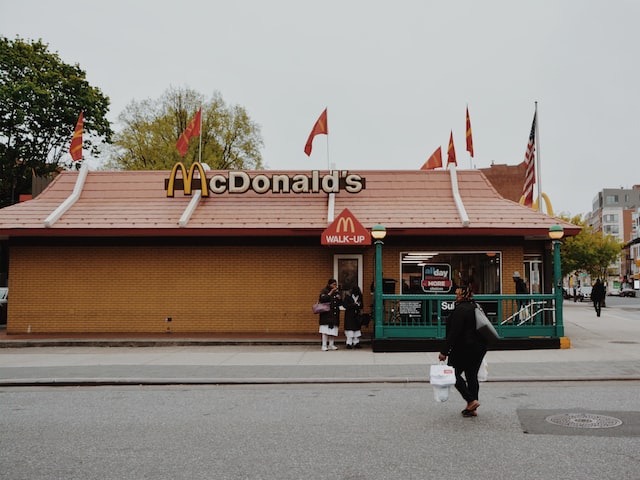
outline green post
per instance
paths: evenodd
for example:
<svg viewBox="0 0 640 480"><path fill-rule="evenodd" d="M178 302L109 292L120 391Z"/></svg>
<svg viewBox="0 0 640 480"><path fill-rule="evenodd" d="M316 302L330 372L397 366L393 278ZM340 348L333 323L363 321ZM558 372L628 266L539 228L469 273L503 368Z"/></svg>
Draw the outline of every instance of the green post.
<svg viewBox="0 0 640 480"><path fill-rule="evenodd" d="M554 260L554 276L555 310L555 314L556 332L558 337L564 336L563 317L563 298L562 291L561 258L560 250L561 240L564 234L562 226L558 225L554 225L549 228L549 235L552 240Z"/></svg>
<svg viewBox="0 0 640 480"><path fill-rule="evenodd" d="M383 318L383 302L382 298L383 290L382 265L382 250L383 240L386 236L386 230L384 226L378 224L373 226L371 230L371 234L374 239L375 251L375 279L374 302L374 320L376 337L382 332Z"/></svg>
<svg viewBox="0 0 640 480"><path fill-rule="evenodd" d="M375 240L375 282L374 301L375 321L376 331L381 333L382 329L383 310L382 291L382 248L383 242L380 240Z"/></svg>

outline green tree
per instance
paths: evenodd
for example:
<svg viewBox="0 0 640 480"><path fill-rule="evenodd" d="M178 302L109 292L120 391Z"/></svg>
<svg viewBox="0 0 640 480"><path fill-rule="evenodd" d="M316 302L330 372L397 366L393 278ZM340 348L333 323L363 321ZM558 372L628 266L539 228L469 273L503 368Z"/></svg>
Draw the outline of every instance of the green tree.
<svg viewBox="0 0 640 480"><path fill-rule="evenodd" d="M19 194L31 192L32 174L44 176L70 165L69 145L80 111L84 111L84 149L96 155L102 142L109 142L112 132L106 116L110 101L99 89L89 85L84 71L77 65L68 65L61 60L58 54L49 52L48 45L39 41L25 41L18 37L14 41L0 36L0 206L5 206L16 202Z"/></svg>
<svg viewBox="0 0 640 480"><path fill-rule="evenodd" d="M111 159L111 166L128 170L151 169L170 169L178 161L183 160L188 164L200 160L213 169L229 170L234 169L262 169L262 160L260 149L263 144L259 126L250 119L245 109L239 106L227 106L219 93L215 92L210 100L205 100L202 95L190 89L180 89L170 88L157 100L132 101L118 119L124 128L114 136L114 144L117 148ZM190 142L188 151L184 159L180 157L176 147L176 143L189 122L201 106L202 108L201 138L193 137ZM202 150L200 158L200 142Z"/></svg>
<svg viewBox="0 0 640 480"><path fill-rule="evenodd" d="M593 278L599 278L606 279L608 266L617 259L621 253L623 244L610 235L604 235L600 232L594 232L592 227L579 215L572 218L563 218L576 225L583 227L578 235L568 238L563 242L561 262L562 275L565 276L577 271L583 271L587 273Z"/></svg>

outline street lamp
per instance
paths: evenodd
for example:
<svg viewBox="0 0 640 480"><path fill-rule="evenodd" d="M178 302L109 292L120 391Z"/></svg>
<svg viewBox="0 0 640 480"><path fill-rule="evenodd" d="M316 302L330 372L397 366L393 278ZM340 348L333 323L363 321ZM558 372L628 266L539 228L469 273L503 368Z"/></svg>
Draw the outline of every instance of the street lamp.
<svg viewBox="0 0 640 480"><path fill-rule="evenodd" d="M554 274L555 312L557 333L559 337L564 335L563 326L563 315L562 308L563 300L562 289L561 266L560 245L564 234L563 227L557 224L550 226L548 234L552 241L554 260Z"/></svg>
<svg viewBox="0 0 640 480"><path fill-rule="evenodd" d="M386 228L382 225L378 224L371 227L371 235L374 239L375 251L375 273L374 308L374 323L379 332L382 327L383 308L382 299L383 288L382 267L382 250L383 240L386 236Z"/></svg>

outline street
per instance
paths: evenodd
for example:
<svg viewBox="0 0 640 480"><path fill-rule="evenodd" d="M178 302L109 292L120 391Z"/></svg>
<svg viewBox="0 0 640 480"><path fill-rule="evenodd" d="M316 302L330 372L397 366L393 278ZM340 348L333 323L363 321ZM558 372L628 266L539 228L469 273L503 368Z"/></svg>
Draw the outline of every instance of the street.
<svg viewBox="0 0 640 480"><path fill-rule="evenodd" d="M481 385L479 417L463 419L460 413L463 403L454 389L446 403L435 402L430 384L340 384L205 386L60 387L0 388L0 478L9 480L140 479L424 479L428 478L473 479L640 479L640 421L637 402L640 381L615 382L492 382ZM611 428L590 429L551 425L544 418L553 414L584 411L621 419L625 424ZM548 429L543 434L530 431L537 428Z"/></svg>

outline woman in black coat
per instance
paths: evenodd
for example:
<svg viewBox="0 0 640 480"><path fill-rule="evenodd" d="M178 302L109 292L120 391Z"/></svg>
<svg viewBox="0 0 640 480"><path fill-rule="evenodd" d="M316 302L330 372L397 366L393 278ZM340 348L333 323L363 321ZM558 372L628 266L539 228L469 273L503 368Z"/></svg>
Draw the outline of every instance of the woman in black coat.
<svg viewBox="0 0 640 480"><path fill-rule="evenodd" d="M346 343L347 349L356 348L356 349L361 348L359 341L361 334L361 317L360 313L363 307L362 292L358 286L354 286L351 290L345 297L343 301L343 307L345 308L344 327L344 331L346 338Z"/></svg>
<svg viewBox="0 0 640 480"><path fill-rule="evenodd" d="M319 332L322 336L322 351L333 350L338 350L334 343L335 338L338 334L340 319L340 307L342 303L336 279L330 279L320 293L318 303L329 303L330 307L329 311L320 313L319 318Z"/></svg>
<svg viewBox="0 0 640 480"><path fill-rule="evenodd" d="M457 288L456 293L456 305L454 310L448 317L446 343L444 348L439 355L440 362L449 357L448 365L453 366L455 370L456 382L455 387L467 403L466 409L462 410L462 415L466 417L478 416L476 411L480 404L478 400L479 395L479 383L477 377L483 359L487 351L487 347L476 330L475 311L476 304L473 300L473 294L469 288Z"/></svg>

